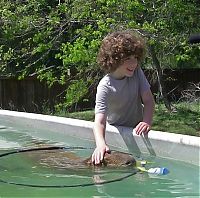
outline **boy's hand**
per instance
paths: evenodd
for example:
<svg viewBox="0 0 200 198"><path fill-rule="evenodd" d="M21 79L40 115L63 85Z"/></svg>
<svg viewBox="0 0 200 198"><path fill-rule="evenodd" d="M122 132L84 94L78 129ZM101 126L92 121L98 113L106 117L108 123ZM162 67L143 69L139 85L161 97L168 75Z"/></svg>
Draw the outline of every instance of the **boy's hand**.
<svg viewBox="0 0 200 198"><path fill-rule="evenodd" d="M100 163L103 161L104 155L105 153L110 151L109 147L106 145L102 145L104 146L96 147L96 148L93 153L92 156L92 161L94 165L102 164Z"/></svg>
<svg viewBox="0 0 200 198"><path fill-rule="evenodd" d="M147 134L149 131L151 127L148 123L144 122L140 122L135 128L135 131L137 135L141 135L143 132L143 134Z"/></svg>

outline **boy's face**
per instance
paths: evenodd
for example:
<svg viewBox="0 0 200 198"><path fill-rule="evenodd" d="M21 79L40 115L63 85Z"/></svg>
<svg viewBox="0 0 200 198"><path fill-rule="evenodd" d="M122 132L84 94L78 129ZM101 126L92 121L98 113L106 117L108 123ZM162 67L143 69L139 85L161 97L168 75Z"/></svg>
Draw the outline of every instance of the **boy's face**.
<svg viewBox="0 0 200 198"><path fill-rule="evenodd" d="M127 77L131 77L133 74L138 65L138 61L136 57L135 56L131 56L129 57L116 69L114 73L118 75L117 76L122 78L126 76Z"/></svg>

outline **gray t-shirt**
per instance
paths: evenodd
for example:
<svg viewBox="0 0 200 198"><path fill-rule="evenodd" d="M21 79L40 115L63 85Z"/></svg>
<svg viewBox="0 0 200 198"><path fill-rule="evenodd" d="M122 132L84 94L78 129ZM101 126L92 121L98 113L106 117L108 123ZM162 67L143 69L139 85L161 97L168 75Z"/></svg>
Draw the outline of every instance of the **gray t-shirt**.
<svg viewBox="0 0 200 198"><path fill-rule="evenodd" d="M106 114L107 118L107 122L112 125L125 126L130 127L134 127L142 120L143 114L143 106L141 98L141 94L147 90L151 88L141 68L137 67L132 77L126 77L120 80L115 79L110 75L108 74L103 77L99 83L97 90L96 97L95 114L102 113Z"/></svg>

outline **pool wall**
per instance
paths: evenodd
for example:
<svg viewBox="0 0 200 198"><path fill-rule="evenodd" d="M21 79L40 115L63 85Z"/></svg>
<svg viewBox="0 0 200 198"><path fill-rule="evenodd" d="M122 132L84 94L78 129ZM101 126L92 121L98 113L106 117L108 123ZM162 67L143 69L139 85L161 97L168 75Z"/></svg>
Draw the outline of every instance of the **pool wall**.
<svg viewBox="0 0 200 198"><path fill-rule="evenodd" d="M117 126L115 127L107 124L106 132L106 136L107 144L111 147L126 151L131 152L138 157L141 157L144 153L153 157L156 156L167 158L175 159L189 163L199 166L200 142L200 137L188 136L189 135L176 134L158 131L151 130L147 136L139 136L134 133L132 128ZM57 136L61 136L63 140L64 138L70 136L78 138L83 140L83 144L87 141L87 146L95 147L93 132L93 122L68 118L45 115L12 111L4 110L0 110L0 126L6 125L23 128L26 132L30 131L40 136L41 134L44 138L46 131L48 138L53 138L53 136L49 136L49 131ZM86 145L77 145L80 146L84 146Z"/></svg>

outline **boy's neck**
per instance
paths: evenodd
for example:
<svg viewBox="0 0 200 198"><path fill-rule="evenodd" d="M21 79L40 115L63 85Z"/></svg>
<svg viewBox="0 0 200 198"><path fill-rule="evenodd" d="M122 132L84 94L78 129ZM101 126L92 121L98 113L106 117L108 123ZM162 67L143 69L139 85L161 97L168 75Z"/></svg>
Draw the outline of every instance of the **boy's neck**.
<svg viewBox="0 0 200 198"><path fill-rule="evenodd" d="M110 76L117 80L121 80L125 78L126 76L121 74L116 71L118 70L115 71L110 73Z"/></svg>

